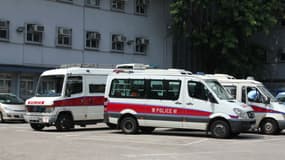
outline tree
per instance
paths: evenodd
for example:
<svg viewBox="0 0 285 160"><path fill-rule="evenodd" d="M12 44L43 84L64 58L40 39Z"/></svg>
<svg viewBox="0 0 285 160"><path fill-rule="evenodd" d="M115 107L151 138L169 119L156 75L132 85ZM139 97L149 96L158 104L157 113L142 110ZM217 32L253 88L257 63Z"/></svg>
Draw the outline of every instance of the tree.
<svg viewBox="0 0 285 160"><path fill-rule="evenodd" d="M264 46L260 46L252 41L252 37L257 33L264 32L262 33L268 34L272 28L278 23L278 19L282 18L283 10L281 0L175 0L171 5L171 14L173 18L173 30L178 43L184 42L184 45L190 46L191 51L187 50L187 54L191 54L192 63L199 62L187 69L194 71L203 71L209 73L217 72L224 73L230 73L236 76L241 76L252 75L257 76L262 71L261 67L265 60Z"/></svg>

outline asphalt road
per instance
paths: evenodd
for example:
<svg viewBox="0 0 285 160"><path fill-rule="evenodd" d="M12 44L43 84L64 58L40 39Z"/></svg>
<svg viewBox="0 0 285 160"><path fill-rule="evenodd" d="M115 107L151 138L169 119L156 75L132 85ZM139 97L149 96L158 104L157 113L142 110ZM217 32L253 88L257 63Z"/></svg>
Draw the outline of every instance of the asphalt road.
<svg viewBox="0 0 285 160"><path fill-rule="evenodd" d="M67 132L57 132L54 127L47 128L43 131L39 132L33 131L28 124L14 123L5 123L0 125L0 160L190 160L253 160L266 160L271 159L273 160L284 159L285 155L285 131L280 135L274 136L270 136L250 133L242 134L238 137L233 139L215 139L208 136L203 132L162 129L158 129L152 134L146 135L142 134L134 135L126 135L117 130L110 130L103 124L93 125L86 128L76 128L75 130Z"/></svg>

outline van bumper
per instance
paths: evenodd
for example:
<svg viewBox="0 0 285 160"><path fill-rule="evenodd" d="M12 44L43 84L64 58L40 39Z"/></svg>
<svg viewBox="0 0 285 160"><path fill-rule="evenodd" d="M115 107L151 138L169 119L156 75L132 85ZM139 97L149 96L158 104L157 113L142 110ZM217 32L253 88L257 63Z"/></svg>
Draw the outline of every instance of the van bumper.
<svg viewBox="0 0 285 160"><path fill-rule="evenodd" d="M254 128L256 123L256 120L231 120L229 121L231 128L232 132L234 133L238 133L242 132L247 131L250 129Z"/></svg>
<svg viewBox="0 0 285 160"><path fill-rule="evenodd" d="M48 126L50 125L54 125L56 120L56 115L44 113L39 113L35 114L27 113L24 117L26 122L31 123L44 124Z"/></svg>

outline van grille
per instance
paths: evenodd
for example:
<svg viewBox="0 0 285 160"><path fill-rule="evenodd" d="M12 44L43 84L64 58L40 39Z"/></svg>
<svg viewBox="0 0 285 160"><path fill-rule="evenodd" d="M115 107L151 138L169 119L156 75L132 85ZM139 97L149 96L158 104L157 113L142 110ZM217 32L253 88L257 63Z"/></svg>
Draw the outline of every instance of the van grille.
<svg viewBox="0 0 285 160"><path fill-rule="evenodd" d="M255 119L255 113L252 111L248 112L247 113L249 118L253 119L254 117Z"/></svg>
<svg viewBox="0 0 285 160"><path fill-rule="evenodd" d="M45 106L26 106L27 110L27 112L34 112L41 113L45 112L46 108Z"/></svg>

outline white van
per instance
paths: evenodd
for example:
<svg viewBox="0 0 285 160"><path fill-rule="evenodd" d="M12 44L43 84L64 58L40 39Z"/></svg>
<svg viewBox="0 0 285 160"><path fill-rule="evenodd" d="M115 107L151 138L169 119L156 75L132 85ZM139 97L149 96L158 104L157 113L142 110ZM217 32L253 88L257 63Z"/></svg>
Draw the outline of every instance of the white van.
<svg viewBox="0 0 285 160"><path fill-rule="evenodd" d="M282 131L285 127L285 105L278 102L274 97L265 87L262 83L251 79L232 79L226 78L229 76L221 77L222 76L217 77L214 75L208 75L208 77L216 78L232 96L234 98L242 102L247 104L252 107L255 112L256 118L256 128L264 134L276 134Z"/></svg>
<svg viewBox="0 0 285 160"><path fill-rule="evenodd" d="M115 73L109 75L106 84L105 99L105 112L106 120L110 123L118 126L125 134L133 134L138 132L149 133L153 131L156 127L179 128L185 128L211 131L213 137L222 138L230 137L232 135L237 135L241 132L245 131L252 127L255 123L254 113L251 107L231 99L230 96L216 80L208 78L204 76L195 76L187 71L171 69L167 70L149 69L143 71L121 70L116 70Z"/></svg>
<svg viewBox="0 0 285 160"><path fill-rule="evenodd" d="M34 130L41 130L45 127L52 126L56 126L57 130L67 130L75 127L73 125L79 125L84 126L88 124L95 124L104 120L104 94L107 75L113 71L110 69L90 68L72 67L70 68L65 68L49 70L41 74L36 91L35 96L27 100L25 104L27 111L25 119Z"/></svg>

